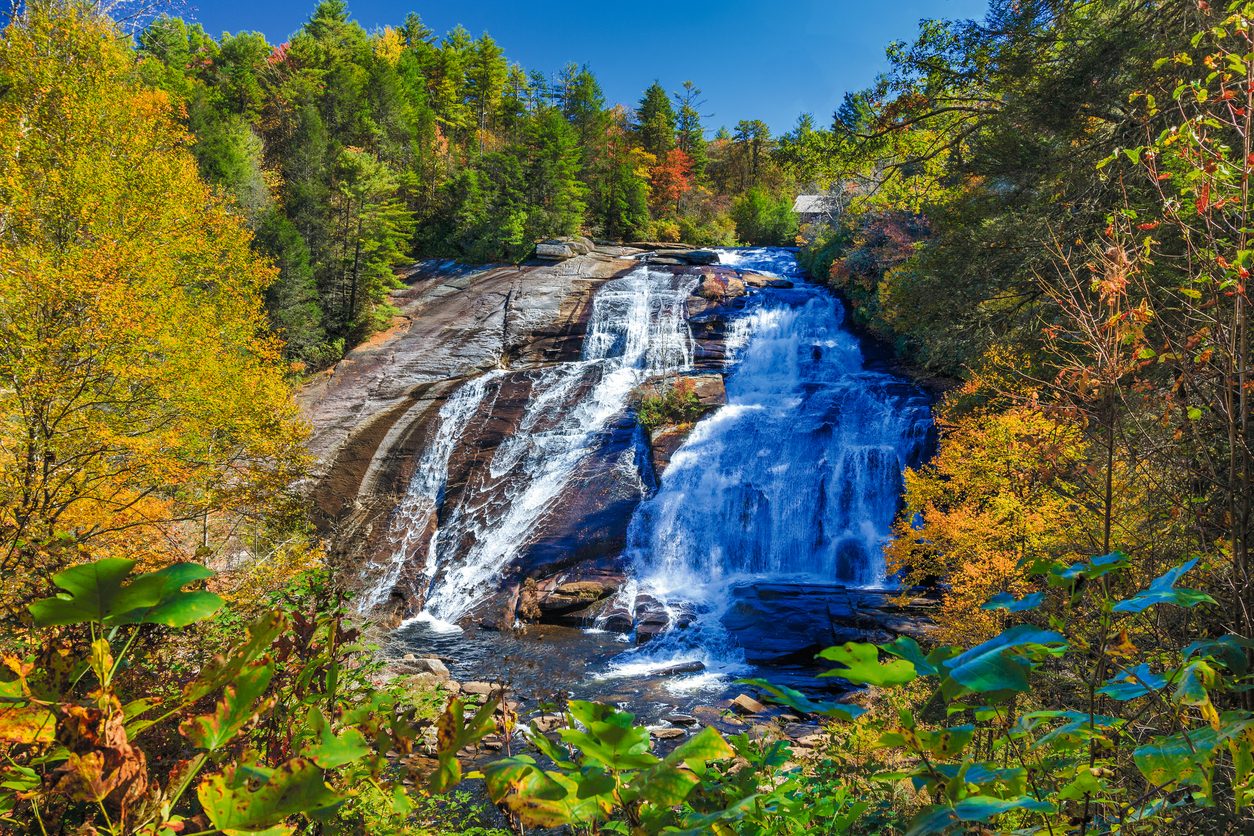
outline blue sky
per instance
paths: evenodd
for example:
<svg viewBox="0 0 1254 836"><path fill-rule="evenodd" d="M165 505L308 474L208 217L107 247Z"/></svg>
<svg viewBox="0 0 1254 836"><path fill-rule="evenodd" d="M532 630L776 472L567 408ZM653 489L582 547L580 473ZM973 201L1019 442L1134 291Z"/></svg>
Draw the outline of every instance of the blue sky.
<svg viewBox="0 0 1254 836"><path fill-rule="evenodd" d="M587 63L597 75L610 101L632 105L655 78L671 91L690 78L704 91L708 127L730 126L740 119L762 118L778 133L791 128L801 112L813 112L819 125L826 125L845 91L863 88L885 67L884 48L893 39L912 39L921 18L982 18L988 0L778 0L772 3L755 0L637 0L631 3L501 0L349 0L351 14L368 29L400 22L409 10L417 11L429 27L442 34L460 22L475 36L487 30L504 48L508 57L528 68L553 72L568 62ZM224 31L258 30L275 43L285 40L308 16L317 0L185 0L182 14L203 24L214 36Z"/></svg>

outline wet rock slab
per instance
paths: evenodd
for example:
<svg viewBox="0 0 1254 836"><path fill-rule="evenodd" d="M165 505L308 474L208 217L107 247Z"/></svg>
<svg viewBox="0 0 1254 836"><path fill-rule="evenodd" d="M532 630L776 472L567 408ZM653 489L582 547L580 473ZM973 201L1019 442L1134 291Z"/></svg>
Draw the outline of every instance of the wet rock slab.
<svg viewBox="0 0 1254 836"><path fill-rule="evenodd" d="M746 661L755 665L814 665L814 654L826 647L847 642L887 642L899 634L923 638L932 626L929 615L936 605L935 598L911 594L904 602L900 592L861 589L832 585L797 583L760 582L735 586L730 591L731 601L722 623L744 650Z"/></svg>

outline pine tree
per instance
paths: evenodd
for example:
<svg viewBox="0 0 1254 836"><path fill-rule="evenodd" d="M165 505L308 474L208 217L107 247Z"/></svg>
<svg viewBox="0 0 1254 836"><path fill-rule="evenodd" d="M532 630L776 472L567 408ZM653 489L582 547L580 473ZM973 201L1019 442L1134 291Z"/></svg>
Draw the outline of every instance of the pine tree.
<svg viewBox="0 0 1254 836"><path fill-rule="evenodd" d="M691 163L691 176L697 182L704 181L708 159L707 144L699 110L705 103L700 97L703 92L691 81L685 81L682 86L682 91L675 94L675 99L678 109L676 127L676 141L678 149L686 154Z"/></svg>
<svg viewBox="0 0 1254 836"><path fill-rule="evenodd" d="M655 157L660 158L675 145L676 116L668 95L657 81L645 91L636 113L636 133L644 150Z"/></svg>

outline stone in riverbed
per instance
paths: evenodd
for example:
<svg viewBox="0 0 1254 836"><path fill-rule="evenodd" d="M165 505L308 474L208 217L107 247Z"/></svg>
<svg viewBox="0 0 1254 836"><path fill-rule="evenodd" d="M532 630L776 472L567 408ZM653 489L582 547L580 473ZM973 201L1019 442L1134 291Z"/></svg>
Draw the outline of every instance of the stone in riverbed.
<svg viewBox="0 0 1254 836"><path fill-rule="evenodd" d="M664 249L656 249L639 257L647 260L651 263L670 265L713 265L719 263L719 255L712 250L666 248Z"/></svg>
<svg viewBox="0 0 1254 836"><path fill-rule="evenodd" d="M632 613L625 607L620 604L615 604L603 612L600 622L600 626L607 631L621 633L629 633L634 625L634 619Z"/></svg>
<svg viewBox="0 0 1254 836"><path fill-rule="evenodd" d="M421 658L409 659L405 660L410 663L410 667L420 673L430 673L442 681L450 680L450 673L447 667L440 659L432 657L423 657Z"/></svg>
<svg viewBox="0 0 1254 836"><path fill-rule="evenodd" d="M748 715L764 713L767 710L765 705L745 694L741 694L731 701L731 708L740 713Z"/></svg>
<svg viewBox="0 0 1254 836"><path fill-rule="evenodd" d="M418 691L431 690L443 684L444 680L432 673L428 672L421 672L419 673L411 674L400 678L400 683L410 691Z"/></svg>
<svg viewBox="0 0 1254 836"><path fill-rule="evenodd" d="M670 665L654 672L654 676L671 676L701 672L705 670L705 663L696 660Z"/></svg>
<svg viewBox="0 0 1254 836"><path fill-rule="evenodd" d="M559 714L547 714L534 718L531 722L532 727L538 732L546 734L565 725L565 720L563 716Z"/></svg>
<svg viewBox="0 0 1254 836"><path fill-rule="evenodd" d="M697 718L691 715L678 713L674 713L665 716L663 719L667 722L673 725L684 726L690 726L698 724Z"/></svg>
<svg viewBox="0 0 1254 836"><path fill-rule="evenodd" d="M686 732L683 729L670 727L652 727L648 729L650 736L655 739L662 740L674 739L685 736Z"/></svg>
<svg viewBox="0 0 1254 836"><path fill-rule="evenodd" d="M784 724L782 728L784 734L790 738L799 741L806 738L815 737L821 737L821 729L818 725L803 723L790 722Z"/></svg>
<svg viewBox="0 0 1254 836"><path fill-rule="evenodd" d="M733 273L725 271L712 271L703 273L699 284L694 293L701 298L721 303L731 299L738 298L745 295L746 291L744 282Z"/></svg>

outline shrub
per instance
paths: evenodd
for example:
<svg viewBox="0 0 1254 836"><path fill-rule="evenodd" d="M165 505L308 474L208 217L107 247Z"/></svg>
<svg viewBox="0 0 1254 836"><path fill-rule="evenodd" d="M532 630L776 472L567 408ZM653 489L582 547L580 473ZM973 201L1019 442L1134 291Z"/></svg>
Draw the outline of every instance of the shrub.
<svg viewBox="0 0 1254 836"><path fill-rule="evenodd" d="M45 831L49 827L99 833L168 836L184 831L291 832L288 821L337 821L359 829L386 807L390 832L399 832L419 799L405 784L419 781L441 793L461 780L455 753L498 727L498 706L494 698L468 719L461 701L453 700L439 721L437 766L430 775L401 768L388 754L408 755L435 721L421 716L405 691L375 685L378 664L334 605L315 612L269 610L246 626L224 651L203 661L152 664L155 652L215 615L214 626L231 629L220 597L200 587L212 573L200 565L182 562L148 574L133 575L134 561L111 558L66 569L52 578L62 592L29 607L35 628L28 653L4 655L0 685L0 823ZM164 671L165 680L144 681L155 666Z"/></svg>
<svg viewBox="0 0 1254 836"><path fill-rule="evenodd" d="M695 392L695 384L690 380L684 379L676 382L659 393L649 394L642 398L637 411L637 420L646 430L653 431L663 426L685 424L696 421L706 409Z"/></svg>

